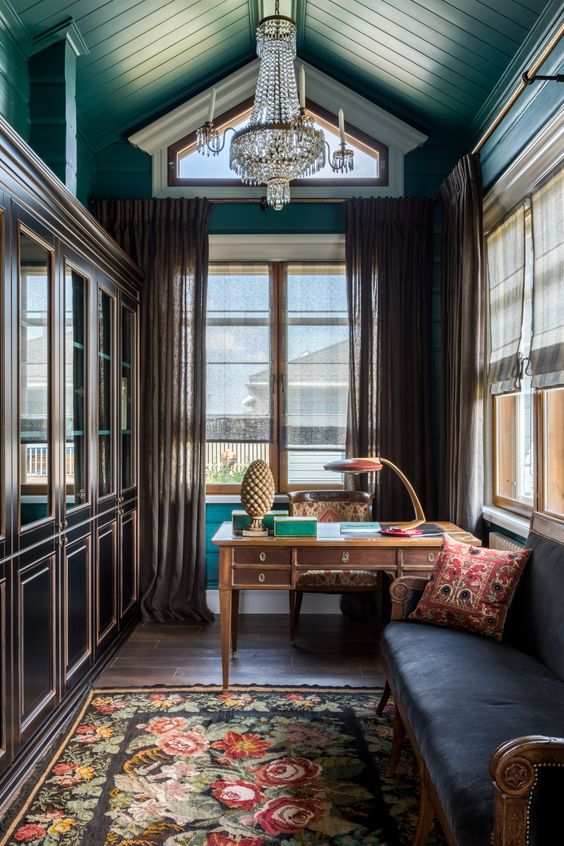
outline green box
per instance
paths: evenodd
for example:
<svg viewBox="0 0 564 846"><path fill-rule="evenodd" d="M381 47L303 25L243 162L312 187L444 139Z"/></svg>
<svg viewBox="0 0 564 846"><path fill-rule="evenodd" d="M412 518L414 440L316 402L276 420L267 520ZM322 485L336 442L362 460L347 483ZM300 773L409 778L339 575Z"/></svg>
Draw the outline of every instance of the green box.
<svg viewBox="0 0 564 846"><path fill-rule="evenodd" d="M274 517L274 535L278 537L317 537L317 526L318 522L316 518L294 517L285 516L287 517Z"/></svg>
<svg viewBox="0 0 564 846"><path fill-rule="evenodd" d="M251 517L243 510L234 510L232 513L232 534L235 536L241 536L244 529L248 528L251 523ZM274 528L273 524L275 516L283 516L288 514L288 510L273 510L264 515L263 519L263 523L269 534L273 534Z"/></svg>

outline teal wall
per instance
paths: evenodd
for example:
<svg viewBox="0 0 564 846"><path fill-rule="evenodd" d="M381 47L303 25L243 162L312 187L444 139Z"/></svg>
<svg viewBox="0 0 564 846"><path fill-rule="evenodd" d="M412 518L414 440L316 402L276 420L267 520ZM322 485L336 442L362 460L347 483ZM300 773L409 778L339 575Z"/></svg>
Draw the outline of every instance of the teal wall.
<svg viewBox="0 0 564 846"><path fill-rule="evenodd" d="M25 140L29 140L29 100L30 96L29 85L29 75L26 56L6 28L4 21L0 17L0 113L16 130Z"/></svg>
<svg viewBox="0 0 564 846"><path fill-rule="evenodd" d="M207 587L215 590L218 586L218 575L219 557L218 548L211 544L211 539L223 522L231 520L231 511L242 506L231 504L219 504L211 503L206 505L206 556L207 578Z"/></svg>
<svg viewBox="0 0 564 846"><path fill-rule="evenodd" d="M562 107L562 84L555 82L537 82L528 86L480 152L484 184L484 189L488 189L542 128ZM564 72L564 41L561 41L542 67L542 75L551 75Z"/></svg>
<svg viewBox="0 0 564 846"><path fill-rule="evenodd" d="M96 153L95 160L95 181L91 187L91 194L96 198L132 198L151 197L151 157L146 153L134 147L125 140L112 144Z"/></svg>

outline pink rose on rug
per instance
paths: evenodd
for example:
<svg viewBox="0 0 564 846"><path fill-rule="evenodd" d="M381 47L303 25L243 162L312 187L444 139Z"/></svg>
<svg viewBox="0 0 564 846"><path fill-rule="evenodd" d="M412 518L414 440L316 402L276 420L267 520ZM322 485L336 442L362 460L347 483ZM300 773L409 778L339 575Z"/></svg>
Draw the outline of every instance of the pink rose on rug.
<svg viewBox="0 0 564 846"><path fill-rule="evenodd" d="M47 833L47 828L33 824L27 824L17 829L14 836L16 841L21 842L29 842L35 840L44 838Z"/></svg>
<svg viewBox="0 0 564 846"><path fill-rule="evenodd" d="M260 837L252 837L236 838L216 832L215 832L207 836L206 846L263 846L264 842L264 838Z"/></svg>
<svg viewBox="0 0 564 846"><path fill-rule="evenodd" d="M172 731L168 733L158 736L158 746L165 752L173 756L178 756L189 757L202 755L206 750L208 746L207 740L199 733L195 731Z"/></svg>
<svg viewBox="0 0 564 846"><path fill-rule="evenodd" d="M266 798L255 785L242 781L227 782L219 781L211 785L213 796L228 807L248 810Z"/></svg>
<svg viewBox="0 0 564 846"><path fill-rule="evenodd" d="M269 762L263 765L251 768L259 785L272 787L284 785L300 786L317 778L321 772L321 767L304 758L283 757Z"/></svg>
<svg viewBox="0 0 564 846"><path fill-rule="evenodd" d="M188 723L187 719L182 717L163 717L161 718L153 718L147 726L146 731L156 735L161 735L166 734L172 731L177 731L185 728Z"/></svg>
<svg viewBox="0 0 564 846"><path fill-rule="evenodd" d="M271 746L271 742L261 739L260 735L251 732L240 734L236 732L228 732L224 739L210 744L213 748L225 751L225 756L231 758L261 757Z"/></svg>
<svg viewBox="0 0 564 846"><path fill-rule="evenodd" d="M279 797L269 801L262 809L256 812L255 819L269 835L276 836L280 834L292 834L305 828L312 823L320 819L326 812L325 807L314 801L305 799L296 799L289 797Z"/></svg>
<svg viewBox="0 0 564 846"><path fill-rule="evenodd" d="M82 735L85 734L93 734L97 732L96 726L92 725L79 725L76 730L76 734Z"/></svg>

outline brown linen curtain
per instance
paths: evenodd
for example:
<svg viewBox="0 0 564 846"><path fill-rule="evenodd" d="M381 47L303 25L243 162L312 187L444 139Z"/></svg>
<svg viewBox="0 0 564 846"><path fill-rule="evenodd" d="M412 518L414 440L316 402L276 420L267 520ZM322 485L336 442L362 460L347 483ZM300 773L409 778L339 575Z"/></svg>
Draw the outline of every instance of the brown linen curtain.
<svg viewBox="0 0 564 846"><path fill-rule="evenodd" d="M441 294L442 355L443 362L440 509L441 518L452 521L475 534L480 533L483 498L483 362L484 326L482 186L479 155L467 155L460 161L441 187L442 225Z"/></svg>
<svg viewBox="0 0 564 846"><path fill-rule="evenodd" d="M359 456L381 455L397 464L411 481L428 516L434 514L430 375L432 282L433 278L433 225L435 200L414 198L349 199L346 204L346 264L350 325L350 382L347 454ZM402 484L391 470L385 468L360 483L375 492L375 518L387 520L411 519L413 508Z"/></svg>
<svg viewBox="0 0 564 846"><path fill-rule="evenodd" d="M139 475L140 516L140 564L141 612L144 620L184 619L192 617L209 620L213 618L205 603L205 319L207 288L208 244L207 226L209 207L207 200L174 199L132 199L99 201L98 212L101 223L142 269L145 277L141 306L140 470Z"/></svg>

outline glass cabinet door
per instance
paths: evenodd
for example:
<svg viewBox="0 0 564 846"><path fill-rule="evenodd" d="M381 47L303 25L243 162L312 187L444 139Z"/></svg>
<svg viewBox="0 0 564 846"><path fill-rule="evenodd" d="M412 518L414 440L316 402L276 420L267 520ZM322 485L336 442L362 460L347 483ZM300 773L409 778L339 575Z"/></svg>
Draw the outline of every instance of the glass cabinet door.
<svg viewBox="0 0 564 846"><path fill-rule="evenodd" d="M19 259L19 486L20 526L25 526L52 515L52 465L50 445L51 429L51 254L48 249L22 230L19 239L20 254Z"/></svg>
<svg viewBox="0 0 564 846"><path fill-rule="evenodd" d="M65 266L65 326L64 339L65 361L65 389L64 403L65 425L65 502L67 511L87 501L87 411L86 381L87 341L86 331L87 321L87 280L70 267Z"/></svg>
<svg viewBox="0 0 564 846"><path fill-rule="evenodd" d="M114 375L114 298L100 288L98 294L98 454L98 488L100 498L115 491L114 476Z"/></svg>
<svg viewBox="0 0 564 846"><path fill-rule="evenodd" d="M122 306L121 313L121 379L120 426L121 448L120 452L121 462L121 489L124 490L131 487L135 484L134 471L135 427L134 412L135 344L136 316L134 312L126 306Z"/></svg>

